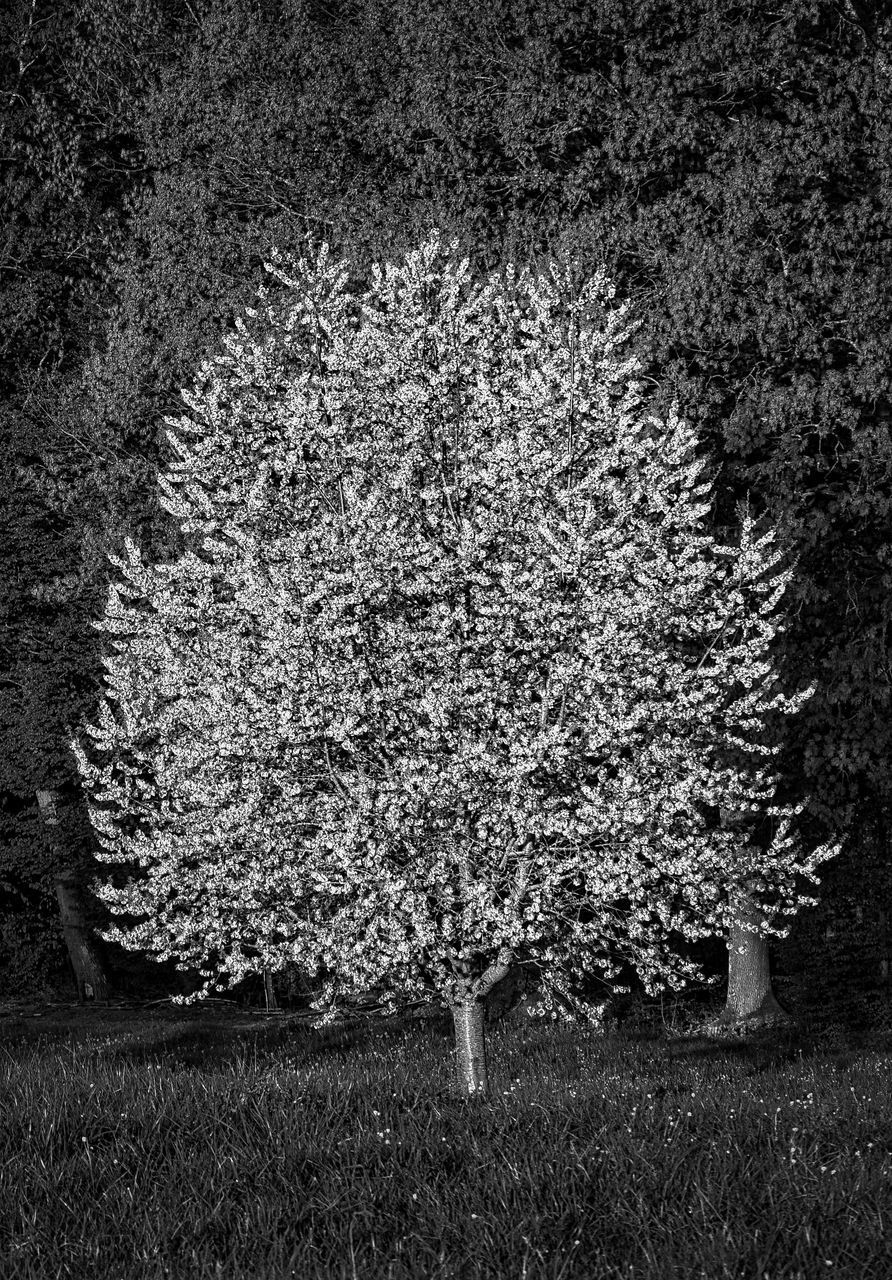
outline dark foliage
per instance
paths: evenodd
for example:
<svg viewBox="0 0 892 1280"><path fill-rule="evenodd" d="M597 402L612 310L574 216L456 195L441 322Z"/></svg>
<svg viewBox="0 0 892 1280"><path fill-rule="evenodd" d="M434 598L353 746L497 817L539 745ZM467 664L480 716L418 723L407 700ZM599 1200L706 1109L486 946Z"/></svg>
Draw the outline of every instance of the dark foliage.
<svg viewBox="0 0 892 1280"><path fill-rule="evenodd" d="M10 353L0 424L7 453L4 644L11 657L0 715L8 762L2 786L18 802L47 780L71 785L63 728L89 705L98 681L97 649L86 623L103 605L104 548L132 529L152 554L171 555L178 545L153 496L154 473L166 456L159 419L259 283L270 247L297 250L307 229L353 257L358 281L374 257L399 255L434 222L457 236L479 270L567 251L585 275L602 261L644 320L634 340L660 409L675 397L715 452L721 485L715 520L724 525L744 492L782 528L801 558L784 658L791 688L817 680L817 693L790 733L785 755L790 794L814 797L802 821L813 840L837 829L847 835L846 859L830 874L823 909L845 922L848 898L888 893L886 843L876 834L889 815L890 692L887 627L890 594L892 277L892 27L849 0L796 0L776 10L755 3L561 0L539 7L516 0L431 6L418 0L354 0L326 7L306 0L208 0L201 4L92 2L78 9L23 6L6 21L4 147L12 152L1 195L9 222L0 341ZM28 878L24 825L1 862ZM82 829L75 852L88 864L89 834ZM800 935L799 962L816 952Z"/></svg>

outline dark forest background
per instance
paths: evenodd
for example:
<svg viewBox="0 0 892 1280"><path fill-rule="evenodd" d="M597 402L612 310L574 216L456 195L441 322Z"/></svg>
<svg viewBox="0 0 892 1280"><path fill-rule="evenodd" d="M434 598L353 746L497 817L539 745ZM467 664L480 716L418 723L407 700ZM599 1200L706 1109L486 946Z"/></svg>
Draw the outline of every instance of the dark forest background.
<svg viewBox="0 0 892 1280"><path fill-rule="evenodd" d="M436 224L485 272L504 259L535 265L553 253L571 252L584 276L602 263L643 322L632 340L659 413L676 398L720 463L716 524L729 524L742 494L792 538L800 556L782 662L791 688L817 681L817 692L793 725L782 758L790 796L808 798L801 829L813 844L838 833L845 848L823 872L819 907L803 909L789 938L771 946L780 998L851 1028L892 1020L892 847L890 605L892 586L892 22L875 18L886 7L841 0L733 3L723 0L461 0L191 0L17 0L1 19L0 224L0 995L69 996L75 989L61 924L82 910L93 927L107 919L84 887L100 870L66 738L82 714L91 717L101 676L101 636L89 625L104 609L109 551L129 532L153 558L177 553L177 531L156 501L155 474L168 460L162 415L180 411L179 393L262 282L271 247L299 253L307 231L351 258L358 281L376 258L400 256ZM132 995L183 990L189 978L92 939L116 992Z"/></svg>

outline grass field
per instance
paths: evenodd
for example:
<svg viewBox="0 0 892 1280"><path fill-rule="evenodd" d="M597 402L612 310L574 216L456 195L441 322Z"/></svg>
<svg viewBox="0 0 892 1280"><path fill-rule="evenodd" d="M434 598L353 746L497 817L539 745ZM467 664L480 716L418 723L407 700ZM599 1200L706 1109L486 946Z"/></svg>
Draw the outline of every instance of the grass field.
<svg viewBox="0 0 892 1280"><path fill-rule="evenodd" d="M257 1019L247 1030L190 1019L184 1010L180 1021L150 1023L134 1014L78 1032L10 1024L0 1042L0 1268L4 1280L70 1276L93 1280L316 1277L379 1278L489 1277L510 1280L677 1277L681 1280L814 1280L820 1276L888 1280L892 1268L892 1052L831 1053L787 1039L732 1046L647 1032L599 1037L552 1025L498 1024L488 1035L493 1096L487 1101L451 1097L449 1023L409 1022L318 1030Z"/></svg>

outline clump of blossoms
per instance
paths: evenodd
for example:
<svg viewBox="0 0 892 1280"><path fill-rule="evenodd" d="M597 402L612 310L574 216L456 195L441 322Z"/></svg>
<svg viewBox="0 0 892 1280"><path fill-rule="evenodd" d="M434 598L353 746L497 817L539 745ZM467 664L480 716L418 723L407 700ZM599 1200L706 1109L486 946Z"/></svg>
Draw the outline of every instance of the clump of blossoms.
<svg viewBox="0 0 892 1280"><path fill-rule="evenodd" d="M517 961L538 962L548 1001L594 971L615 980L618 957L631 960L650 989L684 982L698 971L673 951L673 939L725 932L738 896L764 889L767 929L803 900L796 887L830 851L801 856L790 824L797 809L770 805L776 784L765 727L772 715L794 713L811 692L782 695L769 654L790 569L745 514L738 546L718 546L706 528L710 488L694 434L674 410L664 422L644 414L634 360L620 357L632 327L602 273L575 288L568 269L496 273L480 284L435 233L401 264L375 265L367 290L349 294L347 266L329 261L327 245L293 265L267 264L284 289L273 304L266 292L219 356L207 362L168 435L180 458L160 480L164 501L194 545L176 563L147 566L129 541L100 626L113 639L99 724L88 727L93 759L73 740L104 860L139 869L124 887L99 887L112 910L137 918L105 936L202 969L207 991L290 962L329 976L319 1008L373 988L388 992L391 1005L434 996L453 1010L464 1089L486 1090L482 999ZM718 825L717 808L778 816L775 839L763 848Z"/></svg>

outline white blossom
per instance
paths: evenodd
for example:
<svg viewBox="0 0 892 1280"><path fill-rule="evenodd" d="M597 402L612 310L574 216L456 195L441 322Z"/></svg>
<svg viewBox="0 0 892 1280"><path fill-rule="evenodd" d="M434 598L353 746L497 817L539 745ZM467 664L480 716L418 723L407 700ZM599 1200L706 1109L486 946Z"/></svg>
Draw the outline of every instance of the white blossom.
<svg viewBox="0 0 892 1280"><path fill-rule="evenodd" d="M88 747L73 741L103 861L132 868L127 885L99 890L124 921L105 936L202 969L208 990L290 961L329 976L322 1003L381 986L397 1001L433 995L448 1003L481 994L509 961L538 960L554 993L594 970L617 977L616 957L629 957L648 986L679 984L697 972L673 951L673 941L725 931L739 893L757 883L774 932L804 898L798 887L834 849L802 853L791 822L798 808L777 805L771 727L812 693L782 694L772 653L791 566L744 511L737 546L719 545L708 531L711 485L695 434L674 408L664 422L645 413L634 361L621 355L632 323L602 274L573 295L567 273L509 272L478 284L435 234L403 263L378 265L359 299L346 292L347 269L322 250L284 269L278 257L267 268L285 289L275 306L265 296L183 397L192 414L166 420L176 457L158 483L194 548L173 564L145 565L129 541L100 626L110 637L105 696ZM716 823L718 806L749 818L774 814L777 832L767 849Z"/></svg>

